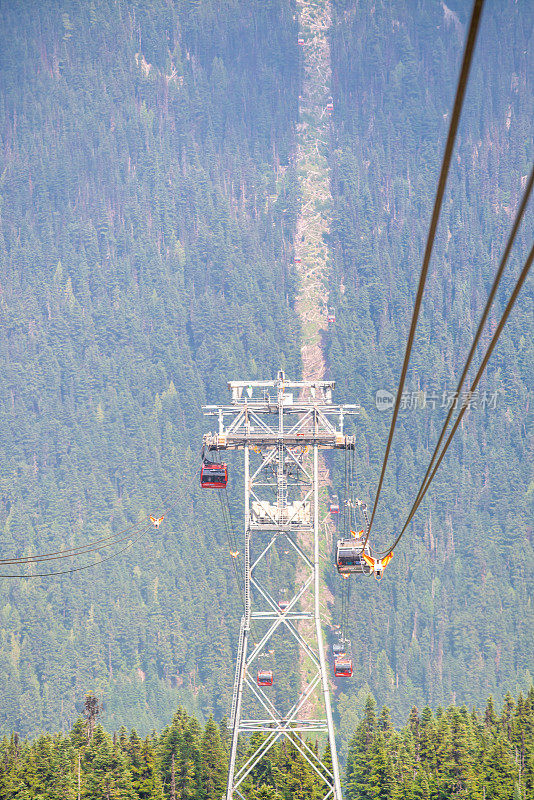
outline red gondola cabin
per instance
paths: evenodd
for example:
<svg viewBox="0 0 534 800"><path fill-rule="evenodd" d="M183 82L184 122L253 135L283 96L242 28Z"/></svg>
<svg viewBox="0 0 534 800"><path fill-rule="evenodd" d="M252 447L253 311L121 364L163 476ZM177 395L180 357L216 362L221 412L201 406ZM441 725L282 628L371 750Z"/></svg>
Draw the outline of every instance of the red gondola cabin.
<svg viewBox="0 0 534 800"><path fill-rule="evenodd" d="M289 605L289 602L285 600L281 600L279 601L278 602L278 606L281 611L284 612L286 611Z"/></svg>
<svg viewBox="0 0 534 800"><path fill-rule="evenodd" d="M298 39L298 45L304 46L305 42L303 35L299 34Z"/></svg>
<svg viewBox="0 0 534 800"><path fill-rule="evenodd" d="M339 500L337 495L333 495L330 501L329 508L330 515L331 514L339 514L340 512Z"/></svg>
<svg viewBox="0 0 534 800"><path fill-rule="evenodd" d="M353 671L352 660L344 657L337 657L334 662L334 672L336 677L352 677Z"/></svg>
<svg viewBox="0 0 534 800"><path fill-rule="evenodd" d="M200 482L202 488L226 488L228 479L227 468L226 463L220 463L204 461L201 468Z"/></svg>
<svg viewBox="0 0 534 800"><path fill-rule="evenodd" d="M273 672L270 670L260 670L257 674L257 682L258 686L273 686Z"/></svg>

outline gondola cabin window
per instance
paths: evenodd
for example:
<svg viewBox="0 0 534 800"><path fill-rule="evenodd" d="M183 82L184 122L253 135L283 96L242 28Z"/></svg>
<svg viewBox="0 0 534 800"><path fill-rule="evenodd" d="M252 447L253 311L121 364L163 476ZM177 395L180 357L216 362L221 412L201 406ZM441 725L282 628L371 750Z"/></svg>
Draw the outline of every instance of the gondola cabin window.
<svg viewBox="0 0 534 800"><path fill-rule="evenodd" d="M353 673L352 659L341 658L339 657L335 659L334 666L334 672L336 677L352 677Z"/></svg>

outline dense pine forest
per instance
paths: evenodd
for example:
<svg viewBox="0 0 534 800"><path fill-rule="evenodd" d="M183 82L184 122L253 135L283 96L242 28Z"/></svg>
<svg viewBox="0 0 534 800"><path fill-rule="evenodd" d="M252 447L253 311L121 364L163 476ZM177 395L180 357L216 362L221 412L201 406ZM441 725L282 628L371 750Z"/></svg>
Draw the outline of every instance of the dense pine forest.
<svg viewBox="0 0 534 800"><path fill-rule="evenodd" d="M0 538L5 557L61 549L139 527L149 514L169 511L161 528L97 569L49 578L2 579L0 610L0 732L21 737L62 730L28 742L12 737L1 746L2 797L75 797L80 754L84 797L170 797L171 759L175 757L177 797L218 798L225 771L229 706L240 608L217 499L201 497L196 473L203 430L202 404L226 399L226 380L301 374L301 331L295 308L294 236L300 201L294 155L301 73L296 6L292 0L150 0L146 2L17 0L0 5L0 432ZM532 694L480 718L453 705L483 706L487 697L530 691L534 659L532 522L534 518L532 385L534 313L531 286L519 300L473 407L425 502L381 582L352 582L350 625L355 677L336 686L336 720L347 770L347 797L496 797L528 797L534 790ZM334 109L330 126L331 213L329 293L337 316L323 339L329 375L338 381L337 401L360 402L365 411L356 425L358 493L372 502L390 418L375 406L378 389L395 392L469 12L469 2L334 0L330 40ZM444 417L444 393L452 392L533 159L532 35L534 12L528 0L487 2L401 418L373 535L385 547L409 509ZM252 778L257 798L314 797L314 780L286 743ZM82 723L71 724L88 689L103 699L104 712L89 744ZM532 234L531 220L523 229L490 322L493 327ZM290 651L277 655L282 681L298 681L298 663ZM239 466L233 461L228 495L239 519ZM339 595L332 563L324 571L334 598ZM428 707L397 732L413 706ZM342 471L331 461L337 489L342 495ZM369 695L390 709L377 715Z"/></svg>
<svg viewBox="0 0 534 800"><path fill-rule="evenodd" d="M392 724L389 709L384 706L378 714L372 697L367 698L362 719L351 738L344 783L346 800L447 800L452 797L493 800L534 799L534 690L527 697L507 695L500 711L490 698L483 713L470 712L464 707L411 710L407 724L397 731ZM128 732L125 726L110 736L101 726L79 719L66 735L44 735L30 742L6 736L0 744L0 796L6 800L24 800L33 796L43 800L107 799L130 800L220 800L225 787L228 750L228 732L225 719L218 726L211 717L204 726L180 708L164 731L141 738L135 730ZM319 800L325 795L321 780L291 742L287 739L273 747L251 772L243 788L250 800ZM247 757L247 743L242 741L240 760ZM329 752L324 753L324 764L328 766ZM308 744L321 750L316 740Z"/></svg>
<svg viewBox="0 0 534 800"><path fill-rule="evenodd" d="M90 687L106 700L106 725L135 725L142 731L165 724L178 704L221 718L228 710L239 605L217 502L203 500L189 478L198 468L203 429L202 403L226 396L226 381L233 377L271 377L280 366L297 376L300 358L291 263L294 184L277 185L278 164L288 159L298 90L297 29L289 4L242 1L224 10L219 4L22 2L1 5L0 92L1 181L0 272L0 356L3 375L0 404L0 524L3 554L20 555L69 547L138 525L147 515L175 505L158 534L97 569L57 578L3 581L0 617L0 728L26 734L70 725L75 703Z"/></svg>

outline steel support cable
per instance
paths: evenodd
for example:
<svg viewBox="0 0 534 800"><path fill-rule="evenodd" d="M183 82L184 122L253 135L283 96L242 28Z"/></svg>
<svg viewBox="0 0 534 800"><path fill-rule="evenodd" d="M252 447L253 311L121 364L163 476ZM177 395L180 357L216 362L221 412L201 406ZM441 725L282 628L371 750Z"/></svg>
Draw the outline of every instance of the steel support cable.
<svg viewBox="0 0 534 800"><path fill-rule="evenodd" d="M232 552L238 553L238 548L237 539L233 525L232 517L230 509L227 489L224 487L224 500L223 497L223 490L219 490L218 494L221 507L221 513L226 532L230 555L233 566L233 570L241 602L245 607L245 591L244 580L237 567L236 558L232 556ZM252 621L250 627L251 633L257 638L262 638L257 636L257 631Z"/></svg>
<svg viewBox="0 0 534 800"><path fill-rule="evenodd" d="M25 556L15 557L8 559L0 559L0 564L4 565L26 563L34 563L42 561L54 560L74 556L101 549L117 544L131 537L131 535L141 528L147 527L144 521L141 526L127 528L117 533L120 535L106 537L94 540L82 546L39 554L32 556ZM125 531L129 531L127 535L122 535Z"/></svg>
<svg viewBox="0 0 534 800"><path fill-rule="evenodd" d="M458 383L455 396L459 398L484 328L512 248L530 198L534 182L534 166L531 171L519 206L496 274L493 282L469 352ZM437 457L448 427L454 413L454 403L449 410L440 435L412 508L419 505L419 499L426 491L425 486ZM396 541L402 536L414 513L410 512L409 518L403 527L400 535ZM391 549L383 554L391 553Z"/></svg>
<svg viewBox="0 0 534 800"><path fill-rule="evenodd" d="M342 577L342 597L341 620L341 639L343 642L345 633L345 618L346 596L346 579Z"/></svg>
<svg viewBox="0 0 534 800"><path fill-rule="evenodd" d="M225 502L223 502L222 491L219 492L219 498L221 505L221 512L226 531L230 552L235 577L241 601L245 606L244 591L244 580L237 567L236 559L231 554L233 552L238 552L238 548L237 539L234 528L230 508L227 489L225 487L224 492L224 498ZM251 632L257 639L262 638L257 636L258 632L252 620L249 628Z"/></svg>
<svg viewBox="0 0 534 800"><path fill-rule="evenodd" d="M470 399L477 386L505 325L534 260L534 245L533 245L519 276L513 291L510 297L478 370L468 392L467 402L463 405L446 441L434 467L427 480L422 483L418 493L403 527L390 548L378 556L383 557L394 550L419 507L451 443L455 433L464 415ZM432 457L432 463L437 453L437 446Z"/></svg>
<svg viewBox="0 0 534 800"><path fill-rule="evenodd" d="M221 510L226 531L234 574L241 602L245 606L245 589L243 577L237 567L236 558L232 557L232 552L238 552L238 548L237 539L233 525L227 490L225 487L224 492L224 501L222 490L218 492L221 505ZM259 640L258 631L251 620L250 630L254 637Z"/></svg>
<svg viewBox="0 0 534 800"><path fill-rule="evenodd" d="M38 554L34 556L24 556L17 558L0 560L0 564L4 566L22 564L32 564L60 560L102 550L115 545L127 540L141 532L152 527L145 522L130 529L127 535L114 538L108 538L101 540L97 540L82 546L68 550L62 550L54 553L42 554Z"/></svg>
<svg viewBox="0 0 534 800"><path fill-rule="evenodd" d="M349 457L350 479L349 491L351 504L350 519L350 529L354 531L357 527L355 496L356 471L355 464L355 452L354 449Z"/></svg>
<svg viewBox="0 0 534 800"><path fill-rule="evenodd" d="M7 574L0 574L0 578L22 578L27 579L41 577L48 577L69 574L82 571L109 561L127 551L135 542L148 533L148 529L142 532L129 541L127 545L119 550L103 559L99 559L84 565L64 570L43 573Z"/></svg>
<svg viewBox="0 0 534 800"><path fill-rule="evenodd" d="M346 587L348 579L342 576L342 615L341 622L342 634L344 634L345 626L345 620L346 598Z"/></svg>
<svg viewBox="0 0 534 800"><path fill-rule="evenodd" d="M76 547L33 556L23 556L10 559L0 559L0 564L4 565L17 564L28 564L61 559L98 551L107 547L113 546L129 539L134 535L152 527L145 522L133 527L126 528L114 535L94 540L87 544ZM163 516L166 516L178 504L178 500L165 508ZM198 472L198 467L192 475L188 485L184 491L187 492ZM128 531L127 536L120 535L126 531ZM169 495L166 502L175 494L174 492L173 495Z"/></svg>
<svg viewBox="0 0 534 800"><path fill-rule="evenodd" d="M229 524L232 541L235 546L235 550L237 550L237 539L234 528L233 524L228 495L226 487L224 490L225 502Z"/></svg>
<svg viewBox="0 0 534 800"><path fill-rule="evenodd" d="M142 529L137 528L138 534L128 537L122 537L121 542L128 538L128 544L122 548L105 558L101 558L88 564L63 570L44 573L6 574L0 572L0 578L24 578L47 577L75 573L109 561L127 551L133 544L152 530L152 525L148 526L144 525ZM97 547L83 551L82 555L91 552L99 552L102 547ZM39 563L42 561L51 560L53 559L42 559L38 561L29 562L25 561L19 563L26 564ZM74 553L69 556L57 556L56 559L59 558L73 557L78 554ZM166 514L178 504L176 503L167 508ZM14 561L13 566L18 564Z"/></svg>
<svg viewBox="0 0 534 800"><path fill-rule="evenodd" d="M148 527L146 521L134 527L130 526L119 531L115 534L95 540L87 544L76 547L30 556L15 557L10 559L0 559L0 565L31 563L37 563L42 561L57 560L100 550L112 546L128 539L139 531L144 530ZM184 491L187 492L198 472L197 467ZM164 517L177 505L177 501L164 510ZM174 492L166 499L165 504L176 493Z"/></svg>
<svg viewBox="0 0 534 800"><path fill-rule="evenodd" d="M133 544L152 530L153 524L148 525L144 524L142 528L135 528L133 537L131 531L128 537L122 537L114 542L115 543L129 539L127 545L103 559L99 559L84 565L63 570L44 573L22 574L11 574L0 573L0 578L25 578L48 577L69 574L81 571L107 562L127 551ZM69 557L74 557L78 555L84 555L91 552L98 552L105 547L111 545L102 545L90 549L86 549L81 552L70 552L64 555L65 551L58 551L58 555L53 558L43 557L27 557L25 559L0 562L7 566L10 565L14 566L24 564L32 564L39 563L50 560L56 560ZM178 500L166 508L164 516L166 515L178 504ZM200 468L197 468L185 490L187 492L198 472Z"/></svg>
<svg viewBox="0 0 534 800"><path fill-rule="evenodd" d="M346 630L348 630L349 626L349 615L350 605L351 585L351 581L350 577L348 581L347 579L347 592L346 615Z"/></svg>
<svg viewBox="0 0 534 800"><path fill-rule="evenodd" d="M348 626L348 609L350 593L350 578L343 578L342 595L342 617L341 622L342 640L344 644L346 638L346 634Z"/></svg>
<svg viewBox="0 0 534 800"><path fill-rule="evenodd" d="M345 450L345 500L346 514L344 532L344 538L350 538L351 520L352 518L350 504L350 466L349 451Z"/></svg>
<svg viewBox="0 0 534 800"><path fill-rule="evenodd" d="M347 486L348 483L347 478L347 452L345 449L345 496L343 499L343 506L342 539L347 535L347 499L348 501ZM338 497L338 502L340 502L339 499Z"/></svg>
<svg viewBox="0 0 534 800"><path fill-rule="evenodd" d="M221 490L218 494L221 507L221 513L222 515L228 542L230 556L233 566L234 575L236 580L237 586L241 600L244 606L244 594L242 584L236 564L236 557L232 556L232 552L237 552L237 542L231 540L231 530L226 515L226 510Z"/></svg>
<svg viewBox="0 0 534 800"><path fill-rule="evenodd" d="M345 575L340 574L341 588L341 609L340 626L342 642L344 640L347 624L347 585L350 578L343 576Z"/></svg>
<svg viewBox="0 0 534 800"><path fill-rule="evenodd" d="M475 47L484 0L474 0L470 23L449 127L429 230L424 253L423 260L406 349L384 458L370 521L363 547L366 545L373 522L380 495L393 437L411 354L434 242L458 127L471 65Z"/></svg>
<svg viewBox="0 0 534 800"><path fill-rule="evenodd" d="M339 622L339 629L341 633L341 638L343 638L343 614L345 607L345 588L343 585L344 581L342 576L340 574L341 586L341 614Z"/></svg>
<svg viewBox="0 0 534 800"><path fill-rule="evenodd" d="M82 549L51 556L45 556L25 557L18 559L7 560L0 562L4 567L22 565L28 565L45 563L51 561L57 561L69 558L74 558L95 552L99 552L107 548L115 546L125 541L135 538L146 530L149 530L149 526L144 522L142 527L138 526L131 530L128 535L102 545L93 546Z"/></svg>

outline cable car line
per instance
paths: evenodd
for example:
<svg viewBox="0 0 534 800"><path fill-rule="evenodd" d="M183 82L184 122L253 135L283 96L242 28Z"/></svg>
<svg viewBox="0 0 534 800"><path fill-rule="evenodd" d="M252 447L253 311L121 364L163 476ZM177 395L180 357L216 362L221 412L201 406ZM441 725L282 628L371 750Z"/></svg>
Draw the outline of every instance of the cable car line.
<svg viewBox="0 0 534 800"><path fill-rule="evenodd" d="M525 281L534 259L534 244L531 249L496 329L473 381L468 392L468 400L470 399L477 386L511 312L521 289ZM404 525L392 545L386 553L393 552L420 505L449 447L468 406L468 401L462 407L432 471L427 480L423 480L421 486ZM431 463L436 458L438 447L435 448Z"/></svg>
<svg viewBox="0 0 534 800"><path fill-rule="evenodd" d="M81 566L68 569L43 573L24 574L0 573L0 578L30 578L69 574L87 569L109 561L128 550L132 544L151 531L153 526L144 523L130 530L129 536L113 537L107 537L82 546L40 555L23 557L16 559L6 559L0 560L0 564L7 566L13 566L27 564L29 565L54 560L58 560L99 551L106 548L127 540L127 545L104 559L100 559ZM187 493L200 469L196 468L182 494ZM179 499L167 506L163 516L167 516L170 511L178 505Z"/></svg>
<svg viewBox="0 0 534 800"><path fill-rule="evenodd" d="M219 461L208 461L205 456L205 451L203 446L201 456L202 461L200 481L202 488L217 489L223 523L227 537L228 547L238 590L242 604L245 605L244 592L244 580L237 567L237 561L239 550L235 533L233 526L227 490L228 474L227 464Z"/></svg>
<svg viewBox="0 0 534 800"><path fill-rule="evenodd" d="M244 580L237 566L237 560L239 553L239 549L231 515L227 490L228 472L226 463L210 462L204 458L204 447L202 451L201 482L202 488L216 488L221 508L221 514L226 534L230 557L236 582L242 605L245 606L244 587ZM254 628L251 624L251 631L255 633Z"/></svg>
<svg viewBox="0 0 534 800"><path fill-rule="evenodd" d="M476 42L484 0L474 0L470 23L449 127L432 215L427 238L412 317L389 434L369 526L364 544L366 544L373 522L380 495L389 455L407 373L426 281L444 194L467 84Z"/></svg>
<svg viewBox="0 0 534 800"><path fill-rule="evenodd" d="M207 462L202 453L202 467L208 466L208 479L206 480L205 470L201 470L201 485L205 488L216 488L221 508L221 514L227 538L229 552L237 587L242 605L245 606L245 594L244 579L237 565L239 549L232 519L227 489L228 472L227 465L216 462ZM258 638L257 631L253 623L249 626L253 635Z"/></svg>
<svg viewBox="0 0 534 800"><path fill-rule="evenodd" d="M135 530L130 529L129 535L117 537L107 537L103 540L96 540L86 545L82 545L78 548L73 548L45 554L38 554L34 556L22 556L18 558L8 559L1 559L0 564L5 565L28 564L59 560L98 551L114 545L129 539L139 531L143 530L148 526L144 522L142 526L136 526ZM99 544L101 542L105 543Z"/></svg>
<svg viewBox="0 0 534 800"><path fill-rule="evenodd" d="M344 616L342 620L342 633L343 643L344 645L347 638L348 618L348 614L350 602L350 590L351 584L350 580L346 580L348 581L344 581L345 587L345 611Z"/></svg>
<svg viewBox="0 0 534 800"><path fill-rule="evenodd" d="M99 565L111 560L129 549L132 545L135 542L143 536L147 534L149 529L147 529L131 539L127 545L119 550L103 559L96 560L88 564L66 570L56 571L44 573L22 574L0 574L0 578L26 578L48 577L69 574L85 570L91 567Z"/></svg>
<svg viewBox="0 0 534 800"><path fill-rule="evenodd" d="M56 571L44 573L22 574L4 574L0 573L0 578L27 578L48 577L76 573L107 562L127 551L134 543L151 531L151 527L145 525L141 531L135 536L129 539L128 544L119 550L103 559L99 559L88 564L66 570ZM200 468L197 468L192 476L190 483L186 490L187 491L198 472ZM165 515L177 505L177 500L172 506L168 507ZM97 551L101 548L95 548L84 552L92 552ZM11 562L14 563L29 563L28 562ZM68 556L59 556L63 558ZM45 561L50 559L41 559Z"/></svg>
<svg viewBox="0 0 534 800"><path fill-rule="evenodd" d="M203 447L202 453L201 476L201 487L206 488L216 488L221 508L221 514L227 538L229 552L237 587L242 605L245 606L245 594L244 579L237 565L239 549L232 519L227 489L228 475L227 464L214 461L210 462L205 459ZM255 637L259 639L258 632L255 625L251 621L250 630Z"/></svg>
<svg viewBox="0 0 534 800"><path fill-rule="evenodd" d="M237 558L237 554L234 558L233 553L239 554L236 538L234 533L230 515L227 495L225 489L226 501L226 506L223 498L221 490L217 492L221 507L221 513L227 537L230 556L237 585L238 590L242 604L244 605L244 594L242 578L238 570L236 562ZM229 524L227 518L227 512L230 521Z"/></svg>
<svg viewBox="0 0 534 800"><path fill-rule="evenodd" d="M132 530L132 526L128 526L115 534L95 540L89 543L75 547L31 556L25 556L15 557L8 559L0 559L0 565L34 563L42 561L57 560L99 550L112 546L128 539L138 531L145 529L146 522L137 525ZM197 467L184 491L187 492L198 472ZM164 516L177 505L177 502L167 508ZM174 495L169 495L169 498Z"/></svg>
<svg viewBox="0 0 534 800"><path fill-rule="evenodd" d="M14 557L10 559L0 559L0 564L6 564L29 563L41 561L54 560L76 555L95 550L102 549L130 538L132 531L131 526L120 531L115 535L108 536L77 547L40 554L33 556L26 556ZM128 531L128 535L121 535ZM94 547L100 543L101 547ZM135 530L139 530L136 526Z"/></svg>
<svg viewBox="0 0 534 800"><path fill-rule="evenodd" d="M465 381L479 342L505 268L531 194L534 182L534 166L532 167L524 192L496 274L482 314L468 355L459 380L455 396L459 397ZM426 491L425 486L439 451L455 409L453 403L449 410L440 435L412 508L419 505L419 499ZM412 511L401 532L401 537L416 511Z"/></svg>
<svg viewBox="0 0 534 800"><path fill-rule="evenodd" d="M346 531L347 529L347 514L348 482L348 463L347 465L348 457L348 453L349 452L345 451L344 465L345 469L345 501L343 504L343 530Z"/></svg>

